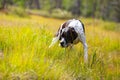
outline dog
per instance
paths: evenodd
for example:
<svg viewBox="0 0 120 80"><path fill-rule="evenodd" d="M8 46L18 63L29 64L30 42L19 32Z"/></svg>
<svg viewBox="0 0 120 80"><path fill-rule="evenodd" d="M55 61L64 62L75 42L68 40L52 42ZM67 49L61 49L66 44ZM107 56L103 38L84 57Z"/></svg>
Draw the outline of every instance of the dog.
<svg viewBox="0 0 120 80"><path fill-rule="evenodd" d="M87 62L88 60L88 55L87 50L88 52L88 47L86 42L85 31L84 25L80 20L74 19L70 19L72 20L69 20L65 22L62 24L61 25L57 32L52 40L52 42L49 47L49 48L54 45L58 40L60 43L59 45L64 48L66 48L70 46L71 47L76 44L80 42L83 44L84 52L84 61Z"/></svg>

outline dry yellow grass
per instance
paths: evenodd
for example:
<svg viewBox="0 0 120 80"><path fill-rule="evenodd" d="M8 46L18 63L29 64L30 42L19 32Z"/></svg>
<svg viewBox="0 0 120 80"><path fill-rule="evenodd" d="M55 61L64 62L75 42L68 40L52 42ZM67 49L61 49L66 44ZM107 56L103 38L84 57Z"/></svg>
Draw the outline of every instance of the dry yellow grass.
<svg viewBox="0 0 120 80"><path fill-rule="evenodd" d="M50 18L46 18L41 16L30 15L30 17L24 18L20 18L20 17L2 14L0 12L0 78L1 80L20 79L27 80L25 79L39 80L43 79L56 80L71 80L76 79L81 80L85 79L98 80L119 80L120 78L120 39L119 35L120 33L118 27L114 27L119 25L119 24L112 22L105 22L101 20L93 19L82 18L78 18L81 19L85 25L87 42L89 47L88 51L89 55L89 62L86 66L83 61L83 49L81 44L77 44L74 49L70 51L68 49L65 53L65 50L61 48L57 44L53 47L50 50L48 47L52 39L52 37L57 30L60 25L67 20L62 20ZM117 32L114 28L118 29ZM110 26L110 30L108 30L109 28Z"/></svg>

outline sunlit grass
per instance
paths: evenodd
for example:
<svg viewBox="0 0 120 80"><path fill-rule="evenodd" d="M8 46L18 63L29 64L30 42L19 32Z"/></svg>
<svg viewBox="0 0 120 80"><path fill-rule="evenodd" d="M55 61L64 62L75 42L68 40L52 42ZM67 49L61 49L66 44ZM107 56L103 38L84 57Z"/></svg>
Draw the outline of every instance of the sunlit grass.
<svg viewBox="0 0 120 80"><path fill-rule="evenodd" d="M32 15L28 18L22 18L9 15L0 14L0 79L6 80L15 79L24 79L22 80L30 79L35 80L37 79L42 80L40 79L47 80L45 79L54 80L73 80L75 79L82 80L86 79L91 80L101 80L105 79L110 80L119 80L120 72L119 67L120 69L120 42L119 31L117 31L113 29L107 29L103 27L106 26L115 26L120 24L114 23L112 21L112 24L101 20L88 19L84 18L80 18L83 22L85 25L87 42L89 47L88 51L89 55L89 60L88 64L84 64L83 55L83 48L81 44L77 44L72 50L66 50L58 46L58 44L57 44L51 48L48 48L49 44L51 43L52 37L55 32L58 28L65 20L62 20L50 18L45 18L40 16L36 16Z"/></svg>

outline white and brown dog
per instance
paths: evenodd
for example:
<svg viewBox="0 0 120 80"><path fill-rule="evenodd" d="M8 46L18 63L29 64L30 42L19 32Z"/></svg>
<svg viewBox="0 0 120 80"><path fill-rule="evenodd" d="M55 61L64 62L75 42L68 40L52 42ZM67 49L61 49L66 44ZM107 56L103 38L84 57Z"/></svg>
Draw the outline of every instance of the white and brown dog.
<svg viewBox="0 0 120 80"><path fill-rule="evenodd" d="M57 33L53 39L51 45L48 47L50 47L55 44L59 39L60 41L60 46L64 48L71 46L74 46L72 45L79 43L77 42L81 42L83 44L84 50L84 59L86 63L88 59L87 47L88 48L87 46L85 34L85 29L83 24L80 20L72 19L73 20L69 20L62 24L60 28L59 28Z"/></svg>

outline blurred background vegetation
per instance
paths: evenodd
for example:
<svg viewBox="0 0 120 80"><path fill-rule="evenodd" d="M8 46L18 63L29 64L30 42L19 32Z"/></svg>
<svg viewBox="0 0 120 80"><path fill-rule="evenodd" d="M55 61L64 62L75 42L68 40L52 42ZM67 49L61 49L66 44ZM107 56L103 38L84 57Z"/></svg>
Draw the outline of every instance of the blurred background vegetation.
<svg viewBox="0 0 120 80"><path fill-rule="evenodd" d="M119 22L120 22L120 0L0 0L0 10L1 10L7 13L14 13L21 16L24 16L29 13L30 14L35 14L44 16L49 17L61 18L63 19L75 17L81 16L85 17L100 18L98 19L109 20Z"/></svg>

